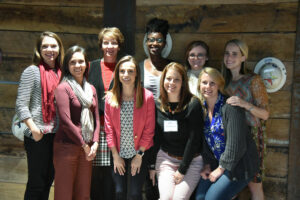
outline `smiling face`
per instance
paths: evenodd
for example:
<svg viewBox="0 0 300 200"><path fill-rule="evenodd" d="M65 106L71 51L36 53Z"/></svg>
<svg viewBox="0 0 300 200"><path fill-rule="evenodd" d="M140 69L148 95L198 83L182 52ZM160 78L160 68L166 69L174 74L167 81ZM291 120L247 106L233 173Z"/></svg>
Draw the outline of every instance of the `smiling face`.
<svg viewBox="0 0 300 200"><path fill-rule="evenodd" d="M106 62L116 62L118 51L119 53L120 48L117 40L111 37L108 37L104 36L102 43L102 49L105 63Z"/></svg>
<svg viewBox="0 0 300 200"><path fill-rule="evenodd" d="M192 70L198 70L202 69L205 64L206 61L208 60L207 55L206 49L205 49L201 46L197 46L193 48L192 48L190 52L189 51L188 61L190 65Z"/></svg>
<svg viewBox="0 0 300 200"><path fill-rule="evenodd" d="M182 82L182 77L180 73L176 70L172 68L170 68L167 72L164 81L164 88L168 95L169 99L170 99L171 96L173 100L174 98L179 100L180 92L181 92Z"/></svg>
<svg viewBox="0 0 300 200"><path fill-rule="evenodd" d="M200 78L200 92L202 96L206 99L210 99L215 98L218 96L218 90L219 88L215 80L210 76L206 73L203 73Z"/></svg>
<svg viewBox="0 0 300 200"><path fill-rule="evenodd" d="M125 62L121 64L119 68L119 79L123 86L124 87L128 87L126 86L133 87L135 86L135 80L137 75L136 68L135 64L131 62Z"/></svg>
<svg viewBox="0 0 300 200"><path fill-rule="evenodd" d="M59 53L59 45L55 38L49 37L50 36L45 36L42 41L40 48L41 54L43 61L47 64L52 68L56 67L55 66L55 62L57 57L58 57Z"/></svg>
<svg viewBox="0 0 300 200"><path fill-rule="evenodd" d="M226 46L224 56L224 63L227 69L231 70L236 70L240 71L242 63L245 61L246 57L242 55L242 54L239 48L236 44L230 43Z"/></svg>
<svg viewBox="0 0 300 200"><path fill-rule="evenodd" d="M69 69L70 73L74 78L77 82L81 84L82 81L84 76L84 73L86 69L86 64L84 56L81 52L75 52L69 62Z"/></svg>
<svg viewBox="0 0 300 200"><path fill-rule="evenodd" d="M163 33L155 32L151 32L153 33L148 33L147 38L147 44L148 50L150 55L158 55L160 56L165 46L165 40L162 34Z"/></svg>

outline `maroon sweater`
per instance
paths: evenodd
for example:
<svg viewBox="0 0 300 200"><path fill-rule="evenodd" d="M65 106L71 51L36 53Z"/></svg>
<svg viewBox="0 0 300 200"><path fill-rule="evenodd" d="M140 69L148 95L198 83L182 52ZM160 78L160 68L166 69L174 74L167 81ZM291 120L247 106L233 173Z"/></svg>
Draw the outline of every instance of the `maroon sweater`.
<svg viewBox="0 0 300 200"><path fill-rule="evenodd" d="M81 146L85 143L82 137L81 130L81 125L80 121L81 111L82 107L78 99L70 86L67 82L63 82L56 88L55 92L55 96L59 120L59 127L55 137L54 142L66 143L75 144ZM93 95L93 103L90 109L92 111L94 118L94 122L95 126L94 133L93 142L98 142L99 138L100 125L98 109L98 103L96 91L92 85Z"/></svg>

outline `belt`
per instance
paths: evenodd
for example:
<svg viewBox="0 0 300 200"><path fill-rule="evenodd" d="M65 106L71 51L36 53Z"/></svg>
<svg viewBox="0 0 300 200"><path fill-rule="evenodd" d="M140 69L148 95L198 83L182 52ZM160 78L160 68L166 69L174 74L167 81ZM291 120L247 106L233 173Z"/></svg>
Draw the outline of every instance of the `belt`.
<svg viewBox="0 0 300 200"><path fill-rule="evenodd" d="M168 154L167 155L178 160L183 160L183 156L178 156L168 153L170 152L164 152ZM200 153L196 153L193 158L194 158L200 155Z"/></svg>

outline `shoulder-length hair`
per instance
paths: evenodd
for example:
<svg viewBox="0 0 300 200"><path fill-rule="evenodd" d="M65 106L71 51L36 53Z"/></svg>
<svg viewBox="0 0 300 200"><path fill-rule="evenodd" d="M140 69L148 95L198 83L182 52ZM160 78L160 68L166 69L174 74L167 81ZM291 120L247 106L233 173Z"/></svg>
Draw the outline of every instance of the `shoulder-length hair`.
<svg viewBox="0 0 300 200"><path fill-rule="evenodd" d="M205 61L205 65L208 65L209 59L209 46L203 41L199 40L197 41L193 41L189 43L186 49L185 54L185 60L187 68L187 69L191 69L191 67L188 60L190 51L195 47L200 46L206 50L206 56L208 60Z"/></svg>
<svg viewBox="0 0 300 200"><path fill-rule="evenodd" d="M40 37L37 39L36 44L34 50L33 59L33 63L36 65L38 65L43 59L41 55L41 46L42 42L45 37L49 37L54 38L57 42L59 46L59 53L57 59L56 57L56 62L59 66L61 68L63 63L64 53L64 48L62 42L60 38L57 34L54 33L49 31L44 31L46 32L41 33Z"/></svg>
<svg viewBox="0 0 300 200"><path fill-rule="evenodd" d="M89 63L88 62L86 53L84 48L76 45L71 47L66 51L66 53L63 61L62 70L62 74L61 79L62 81L65 76L72 76L69 69L69 63L72 58L73 54L77 53L78 52L83 54L86 66L86 68L83 76L87 79L86 80L88 79Z"/></svg>
<svg viewBox="0 0 300 200"><path fill-rule="evenodd" d="M121 84L119 77L119 72L121 65L127 62L132 62L130 63L134 64L136 72L135 83L135 90L136 108L141 108L143 104L143 89L141 85L141 79L140 70L136 61L132 56L129 55L122 57L116 65L114 73L114 77L113 88L107 93L111 95L111 97L110 102L109 102L112 107L117 107L122 104L121 103L122 86L122 82Z"/></svg>
<svg viewBox="0 0 300 200"><path fill-rule="evenodd" d="M206 111L204 104L205 99L204 98L200 91L200 85L202 80L201 79L204 74L210 75L208 76L213 79L213 81L217 84L218 88L218 90L221 94L226 95L227 95L225 89L225 80L220 72L215 68L209 67L205 67L200 73L198 79L197 89L199 93L199 97L203 110Z"/></svg>
<svg viewBox="0 0 300 200"><path fill-rule="evenodd" d="M245 57L245 61L241 63L240 73L243 74L247 74L248 72L247 68L246 67L246 60L248 57L248 48L247 44L243 41L238 39L233 39L226 42L224 49L224 53L226 48L229 44L233 44L239 47L240 51L243 57L244 55ZM232 79L232 75L230 70L228 69L227 68L224 62L224 58L222 64L222 71L221 69L224 79L225 77L225 87L229 84Z"/></svg>
<svg viewBox="0 0 300 200"><path fill-rule="evenodd" d="M160 83L160 94L159 99L161 103L161 110L164 111L168 110L168 104L169 104L167 91L166 91L164 87L164 83L166 76L167 72L172 69L173 70L177 71L181 76L182 80L182 84L180 92L180 98L178 106L177 111L182 111L185 107L190 101L193 96L189 89L188 80L187 74L185 68L180 64L175 62L171 62L165 67L162 73Z"/></svg>
<svg viewBox="0 0 300 200"><path fill-rule="evenodd" d="M104 37L112 38L116 40L117 40L119 47L120 48L124 42L124 37L120 30L118 29L120 28L114 27L106 27L101 29L98 35L98 44L101 50L102 46L102 45Z"/></svg>

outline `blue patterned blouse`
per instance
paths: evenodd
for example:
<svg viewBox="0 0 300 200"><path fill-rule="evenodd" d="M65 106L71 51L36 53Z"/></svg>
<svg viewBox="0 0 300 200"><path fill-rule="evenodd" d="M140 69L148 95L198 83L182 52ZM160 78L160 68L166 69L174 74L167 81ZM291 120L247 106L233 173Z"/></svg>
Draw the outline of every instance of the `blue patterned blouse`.
<svg viewBox="0 0 300 200"><path fill-rule="evenodd" d="M221 156L225 149L225 143L224 128L222 120L222 115L221 115L223 104L224 106L224 102L225 96L220 93L219 92L218 96L214 109L212 119L212 121L210 122L208 114L206 115L204 123L204 130L205 138L208 144L208 145L214 154L217 159L219 160ZM205 100L204 105L207 109L207 103Z"/></svg>

